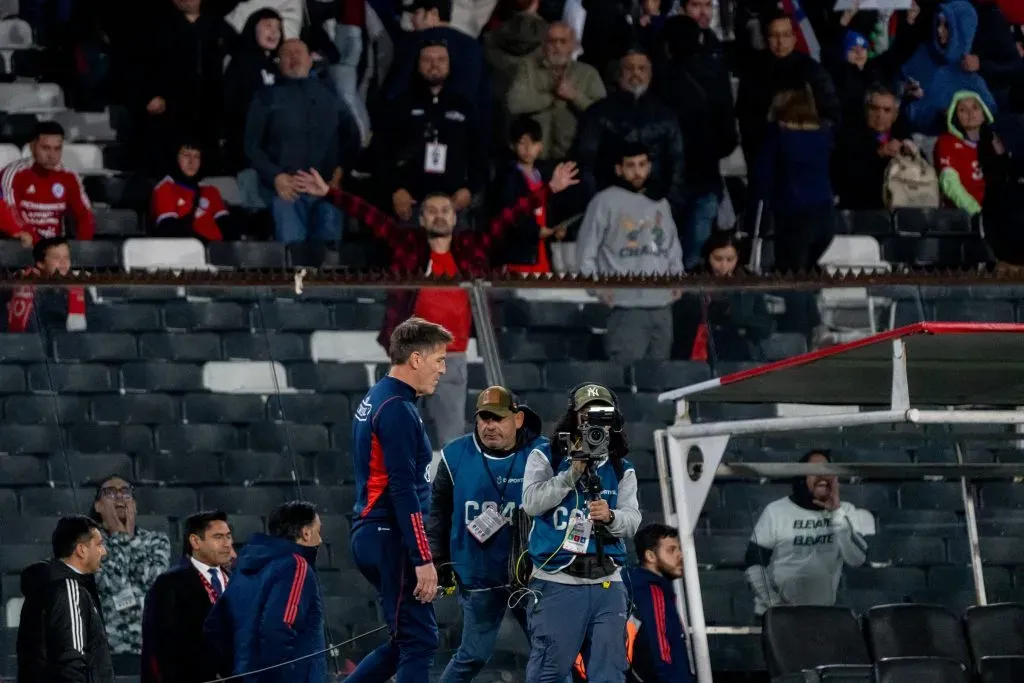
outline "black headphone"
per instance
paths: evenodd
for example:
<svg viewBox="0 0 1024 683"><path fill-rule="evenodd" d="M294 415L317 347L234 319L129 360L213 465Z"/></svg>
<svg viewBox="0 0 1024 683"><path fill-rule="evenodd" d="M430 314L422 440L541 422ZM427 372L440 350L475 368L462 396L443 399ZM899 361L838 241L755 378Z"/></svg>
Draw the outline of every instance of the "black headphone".
<svg viewBox="0 0 1024 683"><path fill-rule="evenodd" d="M606 390L611 396L616 416L616 421L612 431L621 432L624 426L625 421L622 415L618 399L616 393L605 385L590 381L586 381L578 384L570 389L568 396L567 406L567 410L574 413L580 409L575 406L574 396L580 389L589 385L597 386Z"/></svg>

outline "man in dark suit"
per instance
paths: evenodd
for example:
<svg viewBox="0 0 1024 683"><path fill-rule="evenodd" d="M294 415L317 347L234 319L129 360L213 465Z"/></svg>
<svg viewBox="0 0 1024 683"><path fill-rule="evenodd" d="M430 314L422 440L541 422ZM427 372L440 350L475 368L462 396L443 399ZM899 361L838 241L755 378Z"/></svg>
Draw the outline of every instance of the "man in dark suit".
<svg viewBox="0 0 1024 683"><path fill-rule="evenodd" d="M184 521L183 559L178 564L157 578L146 598L143 618L142 683L199 683L216 678L216 672L205 652L203 626L208 612L227 586L228 576L226 571L233 557L232 536L226 513L216 511L195 513Z"/></svg>

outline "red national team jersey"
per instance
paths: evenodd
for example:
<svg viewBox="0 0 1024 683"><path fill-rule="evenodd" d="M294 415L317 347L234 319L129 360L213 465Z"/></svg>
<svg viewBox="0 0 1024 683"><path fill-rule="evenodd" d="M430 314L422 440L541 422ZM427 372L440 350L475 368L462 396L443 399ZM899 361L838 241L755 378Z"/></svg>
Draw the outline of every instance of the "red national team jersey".
<svg viewBox="0 0 1024 683"><path fill-rule="evenodd" d="M91 240L95 231L95 222L90 203L77 173L61 168L46 170L34 164L31 159L23 159L11 163L0 172L0 190L4 200L24 226L18 229L30 231L36 240L64 235L63 219L70 210L76 225L76 238L80 240Z"/></svg>
<svg viewBox="0 0 1024 683"><path fill-rule="evenodd" d="M194 191L190 188L177 183L168 175L153 190L151 212L156 224L167 218L184 218L194 207ZM194 231L208 241L222 241L223 237L216 220L228 214L227 209L219 192L215 187L201 185L199 201L192 225Z"/></svg>
<svg viewBox="0 0 1024 683"><path fill-rule="evenodd" d="M985 184L983 173L979 162L976 144L964 141L949 132L945 132L938 136L934 152L934 157L937 171L940 175L946 168L950 168L957 173L964 188L980 205L984 200Z"/></svg>

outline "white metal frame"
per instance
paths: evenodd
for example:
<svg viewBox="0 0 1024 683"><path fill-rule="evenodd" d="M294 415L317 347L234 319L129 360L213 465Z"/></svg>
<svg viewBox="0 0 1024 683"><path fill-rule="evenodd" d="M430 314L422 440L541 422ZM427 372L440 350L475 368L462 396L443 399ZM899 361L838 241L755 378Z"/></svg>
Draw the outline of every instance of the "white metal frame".
<svg viewBox="0 0 1024 683"><path fill-rule="evenodd" d="M781 478L813 474L827 474L843 476L881 476L894 479L921 478L926 473L959 477L965 508L972 570L978 604L987 604L987 597L983 578L974 501L974 479L1024 475L1024 464L985 465L965 465L962 445L957 443L957 465L862 464L744 463L731 467L721 462L731 436L817 429L905 423L919 425L933 424L1024 425L1024 412L1009 410L924 410L911 407L906 368L906 345L901 338L892 341L892 389L889 409L864 412L756 419L696 424L690 423L688 397L703 388L718 386L713 381L660 394L659 401L675 401L676 425L655 431L655 453L663 506L667 521L678 528L684 557L683 589L676 591L677 608L687 623L691 660L698 683L712 683L712 676L708 635L759 634L759 627L706 627L693 532L714 480L718 475ZM693 447L699 448L699 459L687 462Z"/></svg>

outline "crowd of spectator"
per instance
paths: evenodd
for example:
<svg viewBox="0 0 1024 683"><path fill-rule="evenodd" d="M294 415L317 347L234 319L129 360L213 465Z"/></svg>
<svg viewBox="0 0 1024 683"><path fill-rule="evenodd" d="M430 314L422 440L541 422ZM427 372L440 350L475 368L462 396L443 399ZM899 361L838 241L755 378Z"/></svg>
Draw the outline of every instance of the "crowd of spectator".
<svg viewBox="0 0 1024 683"><path fill-rule="evenodd" d="M528 274L552 271L551 242L576 239L574 267L586 274L675 274L700 268L727 277L718 254L743 245L716 235L719 229L774 235L774 267L788 272L815 268L835 234L837 209L864 210L943 204L984 220L986 237L1002 269L1024 265L1024 249L1014 223L1024 207L1014 188L1023 176L1024 38L1011 0L913 0L908 10L833 10L822 4L742 0L719 7L710 0L580 2L576 0L416 0L409 5L361 0L163 0L157 3L70 3L59 12L24 10L74 108L123 107L130 123L123 133L137 170L153 179L150 233L211 241L256 238L255 214L270 218L277 242L341 244L366 232L345 197L353 195L434 238L431 225L450 210L455 230L480 235L472 269L503 268ZM605 295L614 312L606 350L612 359L704 355L713 313L744 344L722 343L756 359L762 302L693 304L673 292ZM30 146L32 157L3 169L0 229L29 247L70 227L79 240L92 237L95 221L80 179L60 166L63 130L54 122L42 122ZM780 329L825 339L814 296L788 295ZM461 273L469 263L448 264L383 249L385 268L443 274ZM236 175L245 213L228 206L216 189L201 182L211 175ZM542 191L561 162L577 164L580 184L557 196ZM487 227L528 196L537 205L497 237ZM724 183L719 163L738 154L741 149L749 183Z"/></svg>

